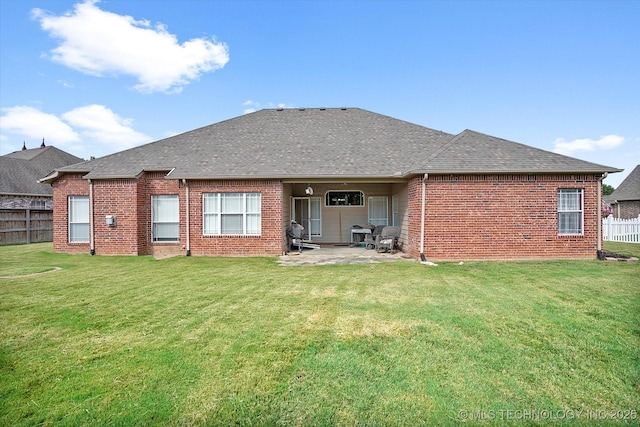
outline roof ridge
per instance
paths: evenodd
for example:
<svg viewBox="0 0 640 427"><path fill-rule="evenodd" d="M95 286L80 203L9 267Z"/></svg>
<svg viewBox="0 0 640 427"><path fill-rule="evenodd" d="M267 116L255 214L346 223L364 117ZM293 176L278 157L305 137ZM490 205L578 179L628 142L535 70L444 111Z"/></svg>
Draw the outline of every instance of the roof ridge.
<svg viewBox="0 0 640 427"><path fill-rule="evenodd" d="M434 153L429 156L426 160L420 167L426 169L427 165L432 161L439 156L444 152L453 144L457 141L462 138L462 136L469 130L465 128L465 130L456 135L454 135L450 140L446 142L440 147L434 151Z"/></svg>

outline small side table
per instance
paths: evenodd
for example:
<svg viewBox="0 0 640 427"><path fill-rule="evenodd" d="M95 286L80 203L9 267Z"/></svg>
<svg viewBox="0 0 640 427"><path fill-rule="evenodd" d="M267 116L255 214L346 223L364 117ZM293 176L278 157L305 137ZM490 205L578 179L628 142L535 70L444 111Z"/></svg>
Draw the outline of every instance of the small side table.
<svg viewBox="0 0 640 427"><path fill-rule="evenodd" d="M356 234L361 234L365 235L363 241L366 239L366 234L370 234L371 230L368 228L352 228L351 231L351 239L350 246L353 247L357 246L360 242L356 242L354 238Z"/></svg>

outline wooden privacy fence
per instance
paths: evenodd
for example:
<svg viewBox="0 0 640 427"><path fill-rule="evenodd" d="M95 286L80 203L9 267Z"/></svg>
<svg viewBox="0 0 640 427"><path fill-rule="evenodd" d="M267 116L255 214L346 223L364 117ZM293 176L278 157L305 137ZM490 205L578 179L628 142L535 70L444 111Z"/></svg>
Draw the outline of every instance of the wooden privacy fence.
<svg viewBox="0 0 640 427"><path fill-rule="evenodd" d="M603 218L603 240L608 241L612 241L632 243L640 243L640 217L629 219L618 219L611 216Z"/></svg>
<svg viewBox="0 0 640 427"><path fill-rule="evenodd" d="M0 245L23 244L27 243L48 242L53 241L53 210L13 209L2 209L0 212Z"/></svg>

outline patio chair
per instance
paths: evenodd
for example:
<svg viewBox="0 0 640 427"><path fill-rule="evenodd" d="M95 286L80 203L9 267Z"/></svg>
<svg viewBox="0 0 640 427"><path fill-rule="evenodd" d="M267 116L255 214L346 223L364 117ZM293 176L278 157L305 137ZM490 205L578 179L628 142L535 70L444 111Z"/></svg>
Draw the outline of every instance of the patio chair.
<svg viewBox="0 0 640 427"><path fill-rule="evenodd" d="M376 243L375 247L378 252L385 252L387 251L392 252L396 249L398 240L400 233L400 228L393 226L385 226L380 234L376 237Z"/></svg>
<svg viewBox="0 0 640 427"><path fill-rule="evenodd" d="M365 245L366 249L375 249L376 247L376 238L380 235L382 231L386 226L382 225L377 225L379 226L375 226L371 233L365 235Z"/></svg>

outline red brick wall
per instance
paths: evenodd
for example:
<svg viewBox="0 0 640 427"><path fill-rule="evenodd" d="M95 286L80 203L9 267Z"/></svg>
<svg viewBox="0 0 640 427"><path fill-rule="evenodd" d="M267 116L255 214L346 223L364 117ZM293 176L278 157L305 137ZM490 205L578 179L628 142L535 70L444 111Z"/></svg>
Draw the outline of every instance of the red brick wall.
<svg viewBox="0 0 640 427"><path fill-rule="evenodd" d="M597 192L599 181L592 175L467 175L447 176L429 175L426 185L425 256L435 260L574 258L595 258L597 245ZM283 251L283 184L276 180L239 180L235 181L189 181L190 248L192 255L277 255ZM136 254L173 255L186 253L186 188L179 181L164 179L165 173L145 173L138 180L112 180L94 181L94 214L95 246L97 254ZM260 192L262 196L261 236L202 236L202 194L208 192ZM54 249L59 252L89 253L89 243L68 244L67 196L72 195L89 195L89 183L78 175L65 175L54 183ZM180 241L176 243L151 243L151 198L152 194L178 194L180 203ZM559 236L557 230L557 193L559 188L584 188L584 236ZM408 187L408 237L402 249L418 258L420 250L420 230L421 182L418 176L410 181ZM105 222L105 215L116 215L117 227L108 227Z"/></svg>
<svg viewBox="0 0 640 427"><path fill-rule="evenodd" d="M190 214L191 255L280 255L283 250L283 218L282 213L283 199L283 186L280 181L272 180L257 181L247 180L239 180L235 181L195 181L189 182ZM261 192L262 215L261 220L261 236L203 236L202 212L202 194L215 192Z"/></svg>
<svg viewBox="0 0 640 427"><path fill-rule="evenodd" d="M640 215L640 201L621 201L613 205L613 214L616 218L627 219L638 218Z"/></svg>
<svg viewBox="0 0 640 427"><path fill-rule="evenodd" d="M597 192L599 181L592 175L457 175L435 176L429 175L426 188L425 255L430 260L508 259L581 258L592 259L596 257L597 243ZM559 188L584 188L584 236L558 236L557 192ZM409 184L409 203L417 208L409 217L410 238L408 252L419 257L420 209L420 178L415 178Z"/></svg>
<svg viewBox="0 0 640 427"><path fill-rule="evenodd" d="M179 181L165 179L163 172L144 173L138 180L93 180L93 202L94 238L96 254L109 255L186 255L187 244L186 209L186 188ZM280 181L247 181L200 181L190 182L190 245L192 255L281 255L283 248L282 185ZM261 236L202 236L202 194L206 192L260 192L262 201ZM67 200L69 195L89 195L89 182L78 175L65 175L54 183L54 251L69 253L89 253L90 243L68 244L68 225ZM151 195L179 195L180 213L180 240L176 243L153 243L151 233ZM106 224L106 215L116 216L116 227L111 227Z"/></svg>
<svg viewBox="0 0 640 427"><path fill-rule="evenodd" d="M168 180L164 178L166 174L165 172L150 172L144 174L138 181L137 217L138 223L138 233L137 237L141 255L154 255L159 256L182 255L186 254L186 222L185 208L186 204L185 191L178 180ZM179 218L180 224L179 231L180 235L179 242L175 243L169 242L152 242L151 227L151 195L179 195L179 201L180 211Z"/></svg>
<svg viewBox="0 0 640 427"><path fill-rule="evenodd" d="M136 180L132 179L123 180L93 180L93 202L95 246L96 254L139 255L139 246L136 235L138 226L136 208L136 201L138 196ZM105 219L108 214L116 217L116 226L108 226Z"/></svg>
<svg viewBox="0 0 640 427"><path fill-rule="evenodd" d="M90 243L68 243L68 196L78 195L79 196L89 196L89 185L88 181L83 179L81 174L68 174L57 180L53 184L53 241L54 251L65 253L90 253Z"/></svg>

